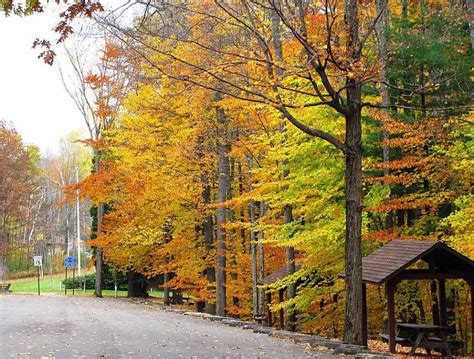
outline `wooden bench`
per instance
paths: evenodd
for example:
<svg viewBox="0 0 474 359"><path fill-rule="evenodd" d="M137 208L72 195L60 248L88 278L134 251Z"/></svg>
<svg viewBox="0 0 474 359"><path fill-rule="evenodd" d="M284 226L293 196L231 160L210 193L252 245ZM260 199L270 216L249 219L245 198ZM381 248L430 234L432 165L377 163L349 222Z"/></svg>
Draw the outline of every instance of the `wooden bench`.
<svg viewBox="0 0 474 359"><path fill-rule="evenodd" d="M9 283L3 283L1 284L0 285L0 292L11 292L10 290L11 284Z"/></svg>
<svg viewBox="0 0 474 359"><path fill-rule="evenodd" d="M427 349L427 351L431 356L431 349L446 355L445 350L443 350L442 342L442 338L432 337L428 337L429 343L424 343L423 348ZM403 347L413 347L415 342L411 337L407 337L395 336L395 342ZM448 340L448 344L450 349L453 354L456 354L462 346L462 342L454 340ZM385 333L381 333L380 337L384 343L389 343L389 335Z"/></svg>
<svg viewBox="0 0 474 359"><path fill-rule="evenodd" d="M404 347L412 347L414 341L409 338L396 336L395 339L396 344L398 344ZM381 333L380 336L382 340L384 343L388 343L389 341L389 335L385 333Z"/></svg>

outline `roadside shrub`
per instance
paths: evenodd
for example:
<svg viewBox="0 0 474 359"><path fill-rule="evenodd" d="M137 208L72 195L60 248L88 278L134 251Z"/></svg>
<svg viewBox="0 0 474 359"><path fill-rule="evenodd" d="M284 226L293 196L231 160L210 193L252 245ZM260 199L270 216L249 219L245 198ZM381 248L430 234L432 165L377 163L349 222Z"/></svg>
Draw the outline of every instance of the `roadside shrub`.
<svg viewBox="0 0 474 359"><path fill-rule="evenodd" d="M103 274L102 282L104 290L114 290L114 283L116 283L118 290L127 290L127 279L125 275L121 273L112 273L110 270L106 269ZM84 288L84 281L86 284L86 289L91 289L95 288L95 284L96 274L92 273L79 277L75 277L74 282L74 289L80 289ZM73 280L72 275L65 281L62 281L63 285L66 285L68 289L73 289Z"/></svg>

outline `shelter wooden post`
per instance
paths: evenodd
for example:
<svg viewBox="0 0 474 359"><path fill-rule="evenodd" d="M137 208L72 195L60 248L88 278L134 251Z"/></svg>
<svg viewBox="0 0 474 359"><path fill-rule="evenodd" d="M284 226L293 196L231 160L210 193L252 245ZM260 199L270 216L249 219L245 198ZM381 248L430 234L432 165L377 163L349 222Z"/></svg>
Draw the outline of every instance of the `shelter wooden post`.
<svg viewBox="0 0 474 359"><path fill-rule="evenodd" d="M272 325L272 314L270 309L271 301L272 301L271 294L269 291L267 294L267 314L266 312L267 319L267 323L270 328Z"/></svg>
<svg viewBox="0 0 474 359"><path fill-rule="evenodd" d="M283 309L280 309L279 313L280 327L280 328L284 328L284 313ZM283 297L283 293L284 289L280 289L279 292L279 303L282 303L284 299Z"/></svg>
<svg viewBox="0 0 474 359"><path fill-rule="evenodd" d="M395 283L391 281L386 283L387 307L388 305L388 320L389 342L389 349L390 353L395 353L396 349L396 343L395 339L396 335L395 320L395 307L394 303L395 287Z"/></svg>
<svg viewBox="0 0 474 359"><path fill-rule="evenodd" d="M367 290L366 283L363 283L362 290L362 344L365 346L369 345L368 344L368 330L367 309Z"/></svg>
<svg viewBox="0 0 474 359"><path fill-rule="evenodd" d="M446 295L446 291L445 280L441 278L438 282L438 291L440 310L440 323L443 327L447 325L447 314Z"/></svg>

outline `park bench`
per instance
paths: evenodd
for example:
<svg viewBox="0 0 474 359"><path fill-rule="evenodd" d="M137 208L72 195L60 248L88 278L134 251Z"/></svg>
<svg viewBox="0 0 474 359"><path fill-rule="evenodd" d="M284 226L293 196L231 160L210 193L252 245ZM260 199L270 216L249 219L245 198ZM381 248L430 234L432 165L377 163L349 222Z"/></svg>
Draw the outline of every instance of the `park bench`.
<svg viewBox="0 0 474 359"><path fill-rule="evenodd" d="M10 292L10 290L11 284L9 283L1 283L0 286L0 292Z"/></svg>
<svg viewBox="0 0 474 359"><path fill-rule="evenodd" d="M410 338L406 337L396 336L395 338L395 342L400 345L404 347L412 347L414 342ZM389 335L385 333L381 333L380 336L382 340L384 343L388 343L389 341Z"/></svg>

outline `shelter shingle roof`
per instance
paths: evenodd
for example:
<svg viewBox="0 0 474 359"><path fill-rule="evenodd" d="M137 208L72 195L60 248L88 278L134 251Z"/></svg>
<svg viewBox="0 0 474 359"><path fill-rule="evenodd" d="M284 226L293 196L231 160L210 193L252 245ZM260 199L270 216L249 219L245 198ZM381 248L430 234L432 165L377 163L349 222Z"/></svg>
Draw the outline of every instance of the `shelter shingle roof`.
<svg viewBox="0 0 474 359"><path fill-rule="evenodd" d="M440 254L446 258L446 263L459 267L463 270L474 271L474 262L441 242L437 241L413 240L405 240L397 239L389 242L368 256L364 257L362 261L363 281L367 283L380 284L384 283L417 261L425 258L433 252L444 252ZM339 276L345 277L344 272Z"/></svg>
<svg viewBox="0 0 474 359"><path fill-rule="evenodd" d="M271 284L275 282L280 279L282 279L287 276L289 275L288 270L286 265L284 265L274 272L268 275L262 279L259 283L259 284L264 285ZM295 269L297 271L301 269L301 265L296 264Z"/></svg>

